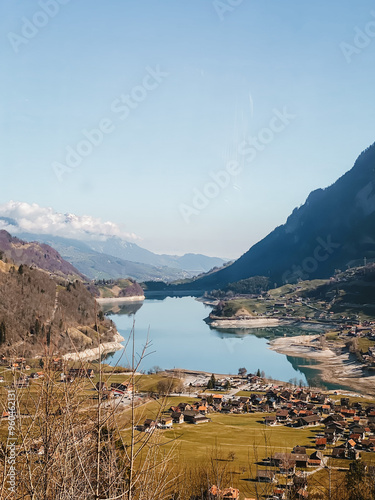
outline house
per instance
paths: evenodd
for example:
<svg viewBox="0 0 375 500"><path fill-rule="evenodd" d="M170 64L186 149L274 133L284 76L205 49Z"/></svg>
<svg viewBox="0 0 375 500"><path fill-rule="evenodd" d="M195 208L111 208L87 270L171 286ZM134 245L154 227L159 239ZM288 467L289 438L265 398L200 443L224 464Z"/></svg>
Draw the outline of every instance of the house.
<svg viewBox="0 0 375 500"><path fill-rule="evenodd" d="M184 422L184 415L182 412L174 411L171 413L171 417L173 421L173 423L175 423L180 424Z"/></svg>
<svg viewBox="0 0 375 500"><path fill-rule="evenodd" d="M329 414L331 410L331 409L330 405L321 405L320 409L322 414Z"/></svg>
<svg viewBox="0 0 375 500"><path fill-rule="evenodd" d="M221 404L223 400L223 395L220 395L217 394L213 395L213 403L217 404Z"/></svg>
<svg viewBox="0 0 375 500"><path fill-rule="evenodd" d="M204 405L200 405L198 406L197 404L197 411L203 415L205 415L207 413L208 409L208 407Z"/></svg>
<svg viewBox="0 0 375 500"><path fill-rule="evenodd" d="M320 416L316 414L312 415L310 415L298 417L294 425L296 427L315 426L320 424Z"/></svg>
<svg viewBox="0 0 375 500"><path fill-rule="evenodd" d="M289 411L285 409L280 409L276 411L276 417L277 421L285 421L289 419Z"/></svg>
<svg viewBox="0 0 375 500"><path fill-rule="evenodd" d="M342 423L345 422L345 418L340 414L331 414L333 415L328 415L327 417L323 419L322 423L326 425L333 422L340 423L338 422Z"/></svg>
<svg viewBox="0 0 375 500"><path fill-rule="evenodd" d="M364 449L368 451L375 451L375 438L368 438L370 439L365 439L361 441L361 445L362 449Z"/></svg>
<svg viewBox="0 0 375 500"><path fill-rule="evenodd" d="M316 448L320 450L324 450L326 448L327 440L326 438L316 438L315 442Z"/></svg>
<svg viewBox="0 0 375 500"><path fill-rule="evenodd" d="M271 483L275 483L277 482L276 475L276 471L272 470L258 470L257 473L257 481L260 482Z"/></svg>
<svg viewBox="0 0 375 500"><path fill-rule="evenodd" d="M12 387L15 388L20 389L29 387L29 379L27 378L23 379L20 379L12 383Z"/></svg>
<svg viewBox="0 0 375 500"><path fill-rule="evenodd" d="M230 487L221 491L221 498L224 500L231 500L231 499L235 500L239 499L239 490L231 487Z"/></svg>
<svg viewBox="0 0 375 500"><path fill-rule="evenodd" d="M275 415L272 415L264 417L264 421L265 425L267 425L272 426L277 424L276 416Z"/></svg>
<svg viewBox="0 0 375 500"><path fill-rule="evenodd" d="M231 487L223 489L224 490L219 489L216 485L212 485L209 491L209 499L212 500L218 500L216 499L225 500L235 500L239 499L239 490Z"/></svg>
<svg viewBox="0 0 375 500"><path fill-rule="evenodd" d="M306 454L306 447L302 446L295 446L292 451L292 453L299 454Z"/></svg>
<svg viewBox="0 0 375 500"><path fill-rule="evenodd" d="M341 445L332 449L332 457L335 458L347 458L348 452L347 454L347 449L345 445Z"/></svg>
<svg viewBox="0 0 375 500"><path fill-rule="evenodd" d="M198 411L194 410L187 410L183 412L185 422L196 424L209 422L210 420L209 418L199 413Z"/></svg>
<svg viewBox="0 0 375 500"><path fill-rule="evenodd" d="M144 422L144 428L145 432L149 432L156 428L157 424L158 423L154 420L150 419L146 419Z"/></svg>
<svg viewBox="0 0 375 500"><path fill-rule="evenodd" d="M324 456L322 452L320 451L316 451L312 453L309 458L308 463L309 466L314 466L319 467L323 464Z"/></svg>
<svg viewBox="0 0 375 500"><path fill-rule="evenodd" d="M158 424L158 427L163 429L167 429L172 427L173 425L173 419L170 417L163 417Z"/></svg>
<svg viewBox="0 0 375 500"><path fill-rule="evenodd" d="M129 383L111 383L111 389L123 393L123 394L128 393L130 394L132 392L133 388L133 384Z"/></svg>
<svg viewBox="0 0 375 500"><path fill-rule="evenodd" d="M239 399L239 400L242 404L246 404L249 403L250 400L249 397L243 396L242 395Z"/></svg>
<svg viewBox="0 0 375 500"><path fill-rule="evenodd" d="M185 410L190 411L188 410L192 410L191 404L190 406L188 403L180 402L182 403L179 403L178 407L180 410L180 411L184 412Z"/></svg>
<svg viewBox="0 0 375 500"><path fill-rule="evenodd" d="M271 462L277 466L281 469L290 470L296 466L299 467L303 467L303 468L307 467L308 459L309 458L307 454L297 453L276 453L271 457Z"/></svg>
<svg viewBox="0 0 375 500"><path fill-rule="evenodd" d="M281 488L274 488L273 493L273 497L271 497L275 500L285 500L286 498L286 493L285 489Z"/></svg>
<svg viewBox="0 0 375 500"><path fill-rule="evenodd" d="M69 371L69 376L75 378L83 378L85 377L92 378L95 376L94 371L93 369L89 368L71 368Z"/></svg>

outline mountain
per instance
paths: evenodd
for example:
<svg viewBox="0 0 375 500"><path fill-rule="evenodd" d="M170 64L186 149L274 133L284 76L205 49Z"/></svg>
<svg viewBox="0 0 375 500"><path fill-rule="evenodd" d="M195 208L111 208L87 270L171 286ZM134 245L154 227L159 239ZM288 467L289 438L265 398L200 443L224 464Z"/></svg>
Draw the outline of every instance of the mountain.
<svg viewBox="0 0 375 500"><path fill-rule="evenodd" d="M196 275L203 272L207 272L214 267L220 267L226 260L216 257L209 257L204 255L191 253L180 256L164 254L159 255L141 247L135 243L131 243L113 235L103 241L87 241L86 244L90 249L96 252L113 256L125 260L147 264L158 267L168 267L186 272L191 275Z"/></svg>
<svg viewBox="0 0 375 500"><path fill-rule="evenodd" d="M284 224L278 227L228 267L179 286L179 289L209 290L222 287L229 283L255 276L267 276L274 284L279 284L317 278L326 278L332 275L336 269L345 269L359 264L365 257L368 261L375 259L375 143L358 156L352 169L345 174L329 187L313 191L302 206L295 209Z"/></svg>
<svg viewBox="0 0 375 500"><path fill-rule="evenodd" d="M116 279L126 277L130 277L139 281L156 280L171 281L185 279L207 271L216 266L220 266L224 261L223 259L196 254L188 254L181 256L158 255L134 244L117 237L110 237L104 241L96 240L85 241L46 234L20 233L19 237L27 241L40 241L49 245L59 252L62 257L91 279ZM18 229L16 221L7 219L6 222L16 230ZM3 216L0 220L6 220Z"/></svg>
<svg viewBox="0 0 375 500"><path fill-rule="evenodd" d="M17 265L23 264L29 266L37 267L54 275L70 279L80 279L87 280L84 275L68 262L64 260L58 252L49 245L37 242L26 242L16 237L12 237L6 230L0 230L0 250L2 257L10 260Z"/></svg>
<svg viewBox="0 0 375 500"><path fill-rule="evenodd" d="M111 341L117 333L111 321L98 314L96 300L79 278L85 278L70 264L65 262L55 250L43 244L35 243L27 243L11 236L5 231L0 231L0 354L24 356L28 357L45 354L45 348L50 346L53 353L61 353L78 351L97 345L99 335L102 342Z"/></svg>
<svg viewBox="0 0 375 500"><path fill-rule="evenodd" d="M62 257L69 262L82 273L91 279L116 279L126 277L130 277L138 281L157 280L161 280L170 281L187 278L190 274L179 269L174 269L164 266L157 267L147 264L125 260L115 256L97 252L91 249L87 242L50 235L40 234L21 233L19 236L28 241L42 241L57 250Z"/></svg>

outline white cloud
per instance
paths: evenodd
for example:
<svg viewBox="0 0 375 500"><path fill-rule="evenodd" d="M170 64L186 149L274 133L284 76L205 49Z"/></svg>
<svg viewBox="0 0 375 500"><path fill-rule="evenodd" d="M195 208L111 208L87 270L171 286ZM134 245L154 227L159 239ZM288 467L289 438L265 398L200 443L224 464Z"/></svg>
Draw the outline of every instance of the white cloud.
<svg viewBox="0 0 375 500"><path fill-rule="evenodd" d="M45 234L50 234L63 237L88 240L89 239L105 239L111 236L117 236L123 239L130 240L138 240L140 239L136 234L123 231L120 226L110 221L102 222L101 219L92 217L87 215L79 216L68 213L66 214L58 213L48 206L48 208L40 207L37 203L30 204L22 202L10 201L7 203L0 205L0 216L10 220L0 220L0 229L4 229L12 233L19 233L23 232Z"/></svg>

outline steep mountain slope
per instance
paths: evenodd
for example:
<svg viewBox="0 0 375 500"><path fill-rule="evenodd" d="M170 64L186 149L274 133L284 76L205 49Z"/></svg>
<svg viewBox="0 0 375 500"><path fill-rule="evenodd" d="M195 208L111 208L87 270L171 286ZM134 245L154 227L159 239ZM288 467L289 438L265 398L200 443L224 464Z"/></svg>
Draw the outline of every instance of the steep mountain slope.
<svg viewBox="0 0 375 500"><path fill-rule="evenodd" d="M308 279L329 277L337 268L344 269L348 266L356 264L365 257L370 260L375 258L375 143L359 156L351 170L326 189L319 189L311 193L305 203L291 214L284 225L278 227L231 265L217 272L180 286L181 289L194 289L207 290L220 287L232 282L258 275L266 276L274 283L280 284Z"/></svg>
<svg viewBox="0 0 375 500"><path fill-rule="evenodd" d="M53 274L66 278L77 279L86 279L86 277L73 266L62 258L57 251L48 245L37 242L26 242L12 236L6 231L0 229L0 251L4 257L13 262L17 265L21 264L25 264L29 266L34 266Z"/></svg>

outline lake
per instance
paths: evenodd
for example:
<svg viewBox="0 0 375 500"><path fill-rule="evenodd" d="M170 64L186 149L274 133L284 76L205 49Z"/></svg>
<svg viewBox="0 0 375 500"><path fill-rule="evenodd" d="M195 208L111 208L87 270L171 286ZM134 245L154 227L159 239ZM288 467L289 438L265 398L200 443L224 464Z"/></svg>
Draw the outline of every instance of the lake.
<svg viewBox="0 0 375 500"><path fill-rule="evenodd" d="M138 359L149 334L150 347L139 369L146 372L156 365L164 369L181 368L219 373L237 374L240 367L245 367L249 373L255 373L258 368L268 376L278 380L288 381L292 379L302 380L304 384L318 375L318 371L311 369L311 365L315 364L314 360L306 360L279 354L269 349L267 344L269 340L278 336L316 333L316 329L310 330L293 327L276 327L270 328L218 330L211 327L203 321L209 314L212 308L191 297L165 297L156 299L148 298L143 303L131 303L115 308L116 314L110 311L110 305L103 308L110 319L114 321L120 334L127 340L135 321L135 349ZM131 350L129 346L123 351L119 351L106 357L106 362L112 365L131 366ZM333 385L328 388L337 388Z"/></svg>

